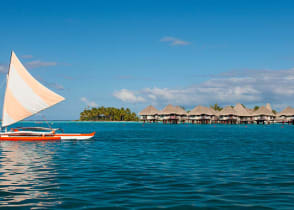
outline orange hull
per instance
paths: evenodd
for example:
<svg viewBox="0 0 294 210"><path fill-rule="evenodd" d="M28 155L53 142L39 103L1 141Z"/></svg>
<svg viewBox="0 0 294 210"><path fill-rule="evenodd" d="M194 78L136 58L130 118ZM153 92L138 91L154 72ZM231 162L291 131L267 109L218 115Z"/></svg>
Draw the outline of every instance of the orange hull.
<svg viewBox="0 0 294 210"><path fill-rule="evenodd" d="M61 137L55 136L0 136L0 141L54 141L61 140Z"/></svg>

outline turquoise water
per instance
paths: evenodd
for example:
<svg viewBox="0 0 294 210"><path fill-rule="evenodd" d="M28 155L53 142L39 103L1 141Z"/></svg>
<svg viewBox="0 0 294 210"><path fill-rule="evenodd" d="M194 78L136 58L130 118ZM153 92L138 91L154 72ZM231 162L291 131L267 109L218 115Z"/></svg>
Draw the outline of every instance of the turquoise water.
<svg viewBox="0 0 294 210"><path fill-rule="evenodd" d="M129 123L76 123L54 122L53 126L62 128L68 132L97 132L95 139L84 141L30 142L0 142L0 207L42 208L59 209L115 208L119 207L128 209L151 208L167 208L184 209L188 208L259 209L294 209L294 126L268 125L172 125ZM29 122L21 125L30 126Z"/></svg>

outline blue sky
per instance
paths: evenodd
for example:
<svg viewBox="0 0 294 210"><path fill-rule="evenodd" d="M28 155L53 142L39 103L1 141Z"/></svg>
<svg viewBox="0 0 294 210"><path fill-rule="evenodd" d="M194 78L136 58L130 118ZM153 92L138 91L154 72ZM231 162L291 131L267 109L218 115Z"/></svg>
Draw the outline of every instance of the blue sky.
<svg viewBox="0 0 294 210"><path fill-rule="evenodd" d="M128 107L137 112L149 104L153 104L159 109L168 104L181 105L189 109L199 104L206 105L217 103L224 105L240 102L250 106L270 102L278 111L288 105L294 105L294 1L145 1L27 1L1 2L0 15L0 79L3 84L11 50L15 51L17 55L33 75L45 85L64 96L67 100L42 113L48 119L78 119L80 112L87 106L103 106ZM0 98L3 98L4 86L2 85Z"/></svg>

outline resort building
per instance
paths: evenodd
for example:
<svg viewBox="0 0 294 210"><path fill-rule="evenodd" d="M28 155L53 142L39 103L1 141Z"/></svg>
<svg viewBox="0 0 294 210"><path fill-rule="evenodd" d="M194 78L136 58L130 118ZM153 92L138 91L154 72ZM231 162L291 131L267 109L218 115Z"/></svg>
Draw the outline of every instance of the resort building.
<svg viewBox="0 0 294 210"><path fill-rule="evenodd" d="M252 115L254 111L255 110L245 107L247 108L245 108L248 113L252 116Z"/></svg>
<svg viewBox="0 0 294 210"><path fill-rule="evenodd" d="M238 118L237 113L231 106L227 106L225 107L218 113L219 117L219 122L225 124L237 124L238 122Z"/></svg>
<svg viewBox="0 0 294 210"><path fill-rule="evenodd" d="M261 106L261 107L254 112L253 111L252 117L253 115L253 121L258 124L269 124L273 123L275 118L275 114L269 109L264 106Z"/></svg>
<svg viewBox="0 0 294 210"><path fill-rule="evenodd" d="M177 124L179 122L179 118L181 118L177 116L178 110L179 109L174 106L170 104L168 105L165 108L159 112L159 120L163 122L164 124L168 123L173 124Z"/></svg>
<svg viewBox="0 0 294 210"><path fill-rule="evenodd" d="M268 102L265 107L272 112L273 111L270 104Z"/></svg>
<svg viewBox="0 0 294 210"><path fill-rule="evenodd" d="M176 116L178 120L178 122L184 123L188 121L188 114L182 107L178 106L176 106Z"/></svg>
<svg viewBox="0 0 294 210"><path fill-rule="evenodd" d="M161 121L165 124L169 123L170 124L186 123L199 124L210 124L214 123L229 124L250 124L254 123L259 124L284 123L294 124L294 108L288 107L276 115L274 113L271 108L270 104L266 104L266 106L262 106L255 110L247 108L239 103L234 106L228 106L224 107L221 111L216 111L210 107L200 106L202 105L197 106L187 113L184 108L178 106L174 106L170 104L165 107L160 111L151 105L142 110L139 114L142 121L152 123Z"/></svg>
<svg viewBox="0 0 294 210"><path fill-rule="evenodd" d="M250 113L249 112L242 104L238 103L233 109L235 110L237 117L238 115L237 120L237 124L249 124L253 122L252 119L252 114Z"/></svg>
<svg viewBox="0 0 294 210"><path fill-rule="evenodd" d="M149 123L153 122L153 123L158 121L158 116L159 110L157 110L154 106L150 105L151 106L148 106L140 112L139 111L140 119L143 120L145 122L151 122Z"/></svg>
<svg viewBox="0 0 294 210"><path fill-rule="evenodd" d="M219 121L218 122L219 118L219 111L212 109L214 108L209 107L209 109L212 114L211 123L218 123Z"/></svg>
<svg viewBox="0 0 294 210"><path fill-rule="evenodd" d="M277 115L278 117L277 122L285 123L294 124L294 108L293 108L289 106L283 110L279 113Z"/></svg>
<svg viewBox="0 0 294 210"><path fill-rule="evenodd" d="M191 122L193 124L210 124L216 121L216 114L214 110L210 108L199 105L200 106L197 106L189 112L189 122Z"/></svg>

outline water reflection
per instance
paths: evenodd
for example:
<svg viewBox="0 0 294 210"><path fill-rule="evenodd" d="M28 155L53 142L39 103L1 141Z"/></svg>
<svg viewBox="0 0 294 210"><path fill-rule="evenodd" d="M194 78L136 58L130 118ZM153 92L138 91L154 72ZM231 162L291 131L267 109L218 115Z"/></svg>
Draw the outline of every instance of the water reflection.
<svg viewBox="0 0 294 210"><path fill-rule="evenodd" d="M49 191L55 187L54 178L56 172L52 167L51 159L54 152L46 147L49 143L43 142L34 143L32 142L0 142L0 206L31 206L34 202L34 207L36 204L40 207L50 206L55 204L50 201L53 197L53 194Z"/></svg>
<svg viewBox="0 0 294 210"><path fill-rule="evenodd" d="M93 128L97 133L96 138L90 141L27 142L0 142L0 206L33 208L60 209L114 208L119 207L135 209L148 208L158 208L191 209L195 208L238 209L294 209L294 155L293 126L286 126L282 128L276 125L263 126L251 125L246 128L242 126L226 126L218 125L214 127L210 125L199 126L147 124L134 123L124 126L120 123L78 123L61 123L57 126L69 131L86 132Z"/></svg>

